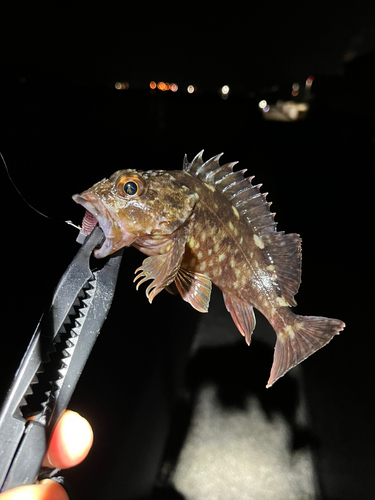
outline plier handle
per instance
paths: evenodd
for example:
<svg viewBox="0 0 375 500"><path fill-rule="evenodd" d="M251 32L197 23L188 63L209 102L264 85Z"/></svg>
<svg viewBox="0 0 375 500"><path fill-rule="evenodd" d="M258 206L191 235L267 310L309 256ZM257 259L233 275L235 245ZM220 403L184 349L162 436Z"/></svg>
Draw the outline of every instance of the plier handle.
<svg viewBox="0 0 375 500"><path fill-rule="evenodd" d="M92 271L90 267L90 258L93 251L104 238L103 232L97 226L87 238L60 280L54 293L51 305L38 324L8 392L0 414L0 493L15 487L33 483L43 477L51 477L56 470L41 471L41 465L53 430L62 413L66 409L90 353L111 306L122 256L122 250L110 256L101 269Z"/></svg>

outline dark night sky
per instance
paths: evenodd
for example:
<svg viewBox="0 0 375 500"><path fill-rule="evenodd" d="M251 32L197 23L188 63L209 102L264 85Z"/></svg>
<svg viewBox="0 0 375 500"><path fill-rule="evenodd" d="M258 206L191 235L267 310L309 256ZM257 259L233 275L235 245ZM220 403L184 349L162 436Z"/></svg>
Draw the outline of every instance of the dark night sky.
<svg viewBox="0 0 375 500"><path fill-rule="evenodd" d="M109 84L117 80L127 80L132 83L144 84L152 79L219 86L225 83L249 87L303 79L310 74L329 74L341 72L344 55L367 52L375 48L375 16L372 2L364 0L357 2L267 2L253 3L235 2L216 4L212 7L191 2L139 3L135 4L122 1L110 2L103 6L98 3L76 2L70 5L65 2L9 2L2 18L2 42L3 75L26 76L51 79L56 78L86 84Z"/></svg>

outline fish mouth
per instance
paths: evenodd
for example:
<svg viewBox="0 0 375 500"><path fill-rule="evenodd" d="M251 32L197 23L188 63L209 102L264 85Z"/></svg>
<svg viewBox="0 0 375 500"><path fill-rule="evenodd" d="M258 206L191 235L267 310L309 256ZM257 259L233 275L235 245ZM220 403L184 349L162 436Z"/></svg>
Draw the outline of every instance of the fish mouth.
<svg viewBox="0 0 375 500"><path fill-rule="evenodd" d="M115 237L113 229L114 229L112 219L109 212L102 202L95 196L84 192L81 196L77 194L72 196L73 200L85 208L86 210L82 223L82 231L89 236L97 223L102 230L105 236L105 241L99 249L94 250L94 254L96 258L103 258L117 250L114 244Z"/></svg>

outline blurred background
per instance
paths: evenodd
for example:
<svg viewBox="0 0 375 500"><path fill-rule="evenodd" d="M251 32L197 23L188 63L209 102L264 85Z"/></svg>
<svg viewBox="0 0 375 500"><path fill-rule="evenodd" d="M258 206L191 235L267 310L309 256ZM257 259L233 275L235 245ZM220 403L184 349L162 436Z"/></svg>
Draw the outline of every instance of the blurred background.
<svg viewBox="0 0 375 500"><path fill-rule="evenodd" d="M302 284L297 297L299 314L330 316L344 320L347 326L340 336L266 391L275 337L266 320L258 315L251 348L247 348L225 309L219 292L214 290L209 313L202 316L179 298L162 292L150 306L142 290L136 293L132 279L144 256L131 248L125 252L113 307L70 404L88 418L94 427L95 444L86 462L66 474L70 498L226 500L237 499L316 500L374 499L373 469L375 462L372 402L374 372L372 347L373 237L370 219L375 148L375 19L372 2L256 3L191 4L110 2L104 5L88 3L3 1L0 54L0 149L16 186L29 203L50 218L43 217L24 204L1 167L2 263L2 361L0 365L0 395L2 400L44 308L48 305L55 285L79 247L75 240L77 231L63 221L81 222L83 211L70 198L120 168L180 170L185 152L190 160L203 148L205 159L224 151L222 162L238 160L268 195L280 230L299 233L303 238Z"/></svg>

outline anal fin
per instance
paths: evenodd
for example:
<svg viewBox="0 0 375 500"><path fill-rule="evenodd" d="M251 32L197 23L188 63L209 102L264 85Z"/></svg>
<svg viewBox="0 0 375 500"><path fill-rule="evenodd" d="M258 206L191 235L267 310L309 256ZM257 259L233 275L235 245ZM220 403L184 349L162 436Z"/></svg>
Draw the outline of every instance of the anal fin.
<svg viewBox="0 0 375 500"><path fill-rule="evenodd" d="M273 363L269 380L267 384L267 388L271 386L288 371L308 357L319 349L323 347L337 334L344 329L345 325L341 320L322 317L310 316L303 316L295 315L289 311L287 318L289 324L280 331L277 331L277 338L274 355Z"/></svg>
<svg viewBox="0 0 375 500"><path fill-rule="evenodd" d="M228 295L223 292L223 296L226 308L231 315L234 322L240 332L245 338L246 343L250 345L252 333L255 327L256 321L254 311L252 306L242 301L231 295Z"/></svg>

